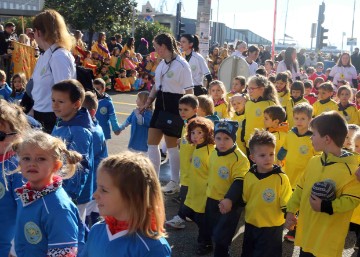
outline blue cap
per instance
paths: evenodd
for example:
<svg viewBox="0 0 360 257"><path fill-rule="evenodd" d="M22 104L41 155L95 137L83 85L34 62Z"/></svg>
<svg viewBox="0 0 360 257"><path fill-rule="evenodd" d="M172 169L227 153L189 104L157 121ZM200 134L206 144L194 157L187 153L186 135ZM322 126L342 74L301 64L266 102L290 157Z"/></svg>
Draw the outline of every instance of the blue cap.
<svg viewBox="0 0 360 257"><path fill-rule="evenodd" d="M215 121L214 122L214 134L215 136L218 132L222 132L226 134L232 138L235 143L236 139L236 133L238 129L239 125L237 121L233 121L222 119L223 120Z"/></svg>

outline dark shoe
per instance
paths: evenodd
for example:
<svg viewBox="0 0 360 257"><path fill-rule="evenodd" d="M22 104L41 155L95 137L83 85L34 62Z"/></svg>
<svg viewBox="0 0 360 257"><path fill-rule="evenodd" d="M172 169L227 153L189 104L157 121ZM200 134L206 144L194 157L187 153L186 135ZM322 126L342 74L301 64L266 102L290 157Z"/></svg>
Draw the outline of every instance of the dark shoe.
<svg viewBox="0 0 360 257"><path fill-rule="evenodd" d="M213 251L213 247L212 244L199 244L197 250L196 249L196 254L200 256L209 254L209 253Z"/></svg>

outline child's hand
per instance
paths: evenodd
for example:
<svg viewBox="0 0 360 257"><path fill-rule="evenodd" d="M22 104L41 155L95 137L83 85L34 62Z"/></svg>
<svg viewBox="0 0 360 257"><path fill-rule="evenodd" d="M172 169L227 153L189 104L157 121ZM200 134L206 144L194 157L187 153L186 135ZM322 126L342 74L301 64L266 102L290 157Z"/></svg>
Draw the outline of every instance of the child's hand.
<svg viewBox="0 0 360 257"><path fill-rule="evenodd" d="M310 203L311 206L314 211L319 212L321 211L321 204L322 200L316 196L312 194L309 199Z"/></svg>
<svg viewBox="0 0 360 257"><path fill-rule="evenodd" d="M293 213L288 212L286 215L285 228L287 228L289 230L294 230L295 227L297 223L297 218L295 214Z"/></svg>
<svg viewBox="0 0 360 257"><path fill-rule="evenodd" d="M277 163L278 166L283 167L284 167L284 163L285 164L284 160L280 161L282 160L278 160Z"/></svg>
<svg viewBox="0 0 360 257"><path fill-rule="evenodd" d="M219 209L222 214L225 214L231 211L232 207L232 201L230 199L226 198L220 201L218 207L219 205Z"/></svg>
<svg viewBox="0 0 360 257"><path fill-rule="evenodd" d="M360 167L359 167L356 172L355 174L357 178L357 179L360 183Z"/></svg>
<svg viewBox="0 0 360 257"><path fill-rule="evenodd" d="M115 136L116 135L119 135L121 132L121 130L117 130L119 131L114 131Z"/></svg>

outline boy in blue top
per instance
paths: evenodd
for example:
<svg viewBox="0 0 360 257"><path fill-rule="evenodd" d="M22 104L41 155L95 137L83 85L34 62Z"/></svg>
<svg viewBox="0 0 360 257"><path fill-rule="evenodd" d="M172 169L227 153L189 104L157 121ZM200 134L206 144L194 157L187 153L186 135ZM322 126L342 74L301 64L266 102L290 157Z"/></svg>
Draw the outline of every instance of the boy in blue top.
<svg viewBox="0 0 360 257"><path fill-rule="evenodd" d="M92 182L93 193L95 192L97 187L96 182L96 172L98 167L100 163L104 158L108 157L108 152L105 137L102 129L95 117L96 112L98 107L98 101L96 95L89 91L85 93L85 98L82 106L87 109L91 117L94 124L92 129L93 139L94 163L94 172L90 173L87 182L85 186ZM86 208L87 224L90 228L92 224L96 223L99 216L99 212L95 201L91 200L88 204ZM81 193L89 193L89 191ZM87 219L90 215L89 220Z"/></svg>
<svg viewBox="0 0 360 257"><path fill-rule="evenodd" d="M83 158L79 165L75 174L72 178L64 180L63 187L79 209L80 216L84 222L85 221L86 209L86 204L90 202L93 191L92 183L86 183L89 175L94 172L93 138L92 129L93 131L93 122L87 110L81 107L85 97L85 91L81 83L76 80L70 79L72 80L65 80L54 85L52 89L52 105L54 112L58 119L57 123L52 131L52 135L61 138L66 144L68 150L74 150L81 154Z"/></svg>
<svg viewBox="0 0 360 257"><path fill-rule="evenodd" d="M10 96L12 92L12 90L10 86L6 83L6 73L2 70L0 70L0 99L6 99L4 100L8 101L10 100Z"/></svg>
<svg viewBox="0 0 360 257"><path fill-rule="evenodd" d="M111 135L110 124L113 131L114 131L115 135L119 135L121 131L115 112L115 109L113 105L111 97L107 94L105 92L106 88L106 84L104 80L100 78L94 80L93 85L94 87L98 92L101 96L98 100L99 101L98 105L98 109L95 116L103 130L106 140L110 139Z"/></svg>

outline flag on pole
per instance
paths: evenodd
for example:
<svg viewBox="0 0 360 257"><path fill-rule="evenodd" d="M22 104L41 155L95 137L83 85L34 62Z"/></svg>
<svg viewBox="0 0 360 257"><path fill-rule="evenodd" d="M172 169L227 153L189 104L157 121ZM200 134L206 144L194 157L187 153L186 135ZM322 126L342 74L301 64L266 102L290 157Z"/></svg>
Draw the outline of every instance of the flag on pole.
<svg viewBox="0 0 360 257"><path fill-rule="evenodd" d="M13 73L21 73L21 72L25 74L27 79L30 79L31 76L35 67L37 59L35 57L35 48L22 44L18 42L12 42L14 49L12 53L12 59Z"/></svg>
<svg viewBox="0 0 360 257"><path fill-rule="evenodd" d="M293 37L286 34L283 35L288 38L293 39Z"/></svg>

